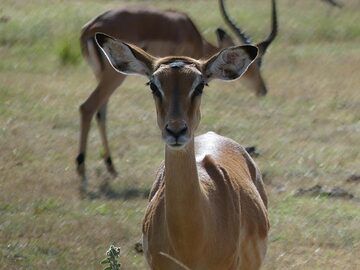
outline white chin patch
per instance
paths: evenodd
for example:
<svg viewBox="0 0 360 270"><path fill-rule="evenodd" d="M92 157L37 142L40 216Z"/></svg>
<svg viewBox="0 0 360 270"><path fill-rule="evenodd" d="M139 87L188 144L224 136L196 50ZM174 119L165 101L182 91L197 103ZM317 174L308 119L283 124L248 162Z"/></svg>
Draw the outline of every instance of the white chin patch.
<svg viewBox="0 0 360 270"><path fill-rule="evenodd" d="M173 149L181 149L186 145L189 140L187 136L180 136L180 137L176 139L175 137L171 136L166 136L165 140L164 138L166 144Z"/></svg>

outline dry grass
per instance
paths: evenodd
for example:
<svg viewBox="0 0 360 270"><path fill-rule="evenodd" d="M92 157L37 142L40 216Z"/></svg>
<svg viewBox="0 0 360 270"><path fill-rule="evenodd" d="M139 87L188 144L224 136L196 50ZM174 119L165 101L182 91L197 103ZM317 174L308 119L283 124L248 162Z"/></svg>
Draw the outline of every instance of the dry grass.
<svg viewBox="0 0 360 270"><path fill-rule="evenodd" d="M103 198L92 200L80 200L77 193L78 180L75 174L74 161L77 149L79 123L78 106L95 86L95 80L85 63L62 66L59 53L64 45L71 58L79 57L77 37L82 24L101 11L119 5L119 1L15 1L3 0L0 10L0 17L4 15L11 17L7 23L0 24L0 269L101 269L100 261L110 243L122 247L122 269L146 269L142 256L134 253L133 245L141 236L141 221L147 202L142 196L151 186L155 169L163 157L163 148L155 122L154 107L148 90L143 86L144 80L136 77L129 78L111 100L109 116L109 133L115 164L121 174L110 184L120 197L114 201ZM360 68L360 28L358 23L360 6L357 0L343 1L346 7L341 10L332 10L320 1L307 0L301 1L279 0L280 35L266 57L263 72L270 89L269 95L262 99L257 99L239 82L224 84L214 82L206 91L203 101L203 118L199 133L212 130L232 138L246 145L257 145L262 155L256 160L265 175L266 186L270 199L271 232L268 253L264 269L355 269L360 263L360 210L358 201L326 198L293 197L296 188L319 184L330 187L339 186L360 198L360 185L344 181L352 174L360 174L360 78L357 73ZM264 1L229 1L236 5L232 13L258 41L268 30L269 5L264 6ZM189 1L176 2L156 1L156 6L182 9L189 12L208 39L215 40L214 30L221 22L215 1L211 2L213 12L203 12L204 7L211 4L206 1L193 1L189 10ZM88 170L93 190L97 190L102 181L108 176L100 158L101 146L97 130L92 128L89 144ZM128 199L129 193L141 196Z"/></svg>

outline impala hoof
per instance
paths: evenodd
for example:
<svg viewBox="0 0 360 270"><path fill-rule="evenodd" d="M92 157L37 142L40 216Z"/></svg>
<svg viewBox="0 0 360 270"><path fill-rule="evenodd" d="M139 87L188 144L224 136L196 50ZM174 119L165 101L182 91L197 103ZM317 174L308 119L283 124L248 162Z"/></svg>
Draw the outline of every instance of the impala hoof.
<svg viewBox="0 0 360 270"><path fill-rule="evenodd" d="M107 170L113 177L117 177L118 175L118 174L113 164L111 157L109 157L105 159L105 162Z"/></svg>

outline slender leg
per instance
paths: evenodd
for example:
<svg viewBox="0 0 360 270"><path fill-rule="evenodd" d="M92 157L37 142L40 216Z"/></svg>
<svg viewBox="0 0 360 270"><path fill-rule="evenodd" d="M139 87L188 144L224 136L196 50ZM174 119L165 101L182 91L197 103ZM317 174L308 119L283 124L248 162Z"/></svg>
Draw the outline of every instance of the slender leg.
<svg viewBox="0 0 360 270"><path fill-rule="evenodd" d="M90 128L92 119L96 111L97 111L105 104L106 104L109 98L116 88L122 83L126 76L109 71L102 79L99 83L97 87L91 94L88 98L80 107L81 120L80 129L80 138L79 153L76 159L77 167L77 171L81 179L80 193L86 193L88 182L86 175L85 167L85 163L87 143L88 135ZM106 138L106 132L105 135Z"/></svg>
<svg viewBox="0 0 360 270"><path fill-rule="evenodd" d="M81 182L80 191L82 193L86 193L88 182L86 175L85 168L85 159L87 144L88 134L90 129L92 117L100 105L103 98L101 94L99 85L92 93L88 98L80 107L81 120L80 129L80 140L79 153L76 159L77 165L77 171L81 178Z"/></svg>
<svg viewBox="0 0 360 270"><path fill-rule="evenodd" d="M113 175L114 177L118 175L113 164L112 160L108 141L107 136L106 122L107 110L107 103L108 105L107 101L104 105L102 105L97 113L96 117L99 129L102 142L104 148L104 152L103 156L105 164L109 173Z"/></svg>

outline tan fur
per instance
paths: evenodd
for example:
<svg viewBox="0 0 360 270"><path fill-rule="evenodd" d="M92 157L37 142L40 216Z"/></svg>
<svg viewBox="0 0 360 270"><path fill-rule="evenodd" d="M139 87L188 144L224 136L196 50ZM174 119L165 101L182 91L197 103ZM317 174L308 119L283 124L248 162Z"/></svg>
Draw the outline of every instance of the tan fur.
<svg viewBox="0 0 360 270"><path fill-rule="evenodd" d="M181 174L190 168L185 167L179 167L178 161L174 162L175 166L170 169L175 173L168 180L165 176L165 166L160 167L157 180L154 186L143 224L143 233L148 243L146 254L152 269L175 269L173 263L158 254L162 252L169 254L183 263L192 270L201 269L259 269L266 252L266 243L269 224L265 202L267 201L259 171L255 166L251 158L241 146L233 141L213 133L209 133L195 138L195 156L203 156L196 163L195 169L198 173L198 179L188 179ZM180 206L183 213L173 222L166 218L166 195L179 199ZM198 193L193 194L184 200L178 193L189 192L184 186L198 184ZM203 149L203 145L210 141L213 145L213 150ZM166 194L166 184L176 185ZM188 149L189 153L184 154L184 159L190 159L192 149ZM195 195L202 199L198 202L194 200ZM168 223L172 223L175 227L170 230ZM190 228L183 228L187 223ZM167 206L172 209L173 205Z"/></svg>
<svg viewBox="0 0 360 270"><path fill-rule="evenodd" d="M158 92L154 92L154 98L157 114L157 123L165 143L165 159L158 170L156 180L151 191L148 205L143 223L143 245L145 254L151 269L161 270L182 269L175 261L179 261L191 270L253 270L260 268L266 253L269 224L267 209L267 199L260 173L254 162L242 146L232 140L210 132L194 138L194 133L200 122L200 111L201 95L193 95L195 87L213 78L234 79L233 77L226 78L224 74L213 72L210 77L205 77L212 68L226 69L228 65L245 62L247 66L256 58L257 49L243 46L229 48L204 61L192 59L188 57L170 57L155 59L135 46L129 45L135 52L124 55L124 61L152 63L153 69L149 78L157 86ZM122 67L122 59L118 60L116 49L127 44L102 35L100 44L114 66L120 66L119 72L133 72L133 70ZM238 78L247 68L240 64L235 69ZM141 66L137 73L144 75ZM182 144L174 144L174 139ZM231 57L222 57L230 53ZM179 128L185 126L186 130Z"/></svg>

